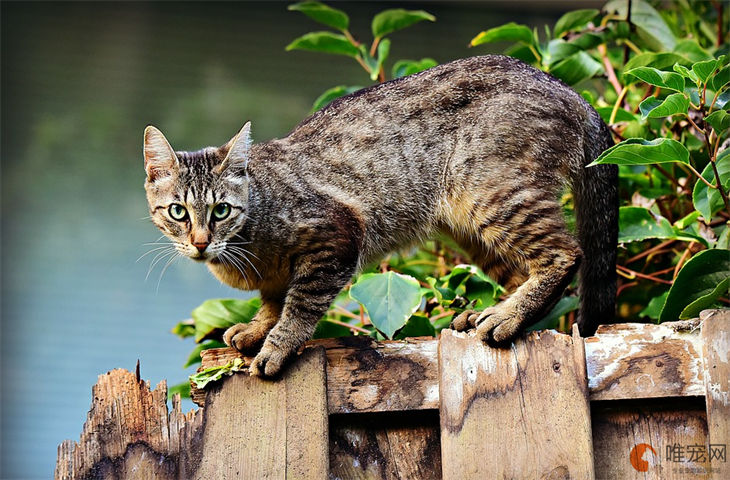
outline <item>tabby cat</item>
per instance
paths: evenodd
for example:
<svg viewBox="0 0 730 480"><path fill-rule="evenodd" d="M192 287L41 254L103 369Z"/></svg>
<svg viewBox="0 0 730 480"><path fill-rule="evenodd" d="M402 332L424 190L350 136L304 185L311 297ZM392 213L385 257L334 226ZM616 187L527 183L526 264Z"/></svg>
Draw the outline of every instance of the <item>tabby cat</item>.
<svg viewBox="0 0 730 480"><path fill-rule="evenodd" d="M475 327L479 337L490 344L504 345L550 309L580 267L580 324L583 335L593 332L598 323L610 321L614 315L616 289L615 264L617 237L617 168L610 165L584 167L614 142L599 115L576 92L554 78L515 59L502 56L482 56L453 61L413 75L364 89L336 100L302 122L287 137L252 145L249 122L227 144L194 152L175 152L160 131L149 125L144 136L146 191L153 222L171 239L180 253L204 263L219 280L238 289L259 289L263 305L251 323L232 326L223 334L226 343L245 353L257 352L250 371L259 376L273 376L313 333L315 326L337 294L360 268L392 251L441 232L448 234L492 277L521 284L508 299L481 312L466 311L451 323L457 331ZM566 227L559 195L570 185L575 203L577 239Z"/></svg>

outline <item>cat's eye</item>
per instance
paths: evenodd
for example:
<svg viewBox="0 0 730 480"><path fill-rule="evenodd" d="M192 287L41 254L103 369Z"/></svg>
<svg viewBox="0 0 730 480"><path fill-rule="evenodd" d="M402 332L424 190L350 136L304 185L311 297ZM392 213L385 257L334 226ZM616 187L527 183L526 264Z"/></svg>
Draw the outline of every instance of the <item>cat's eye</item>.
<svg viewBox="0 0 730 480"><path fill-rule="evenodd" d="M231 209L230 205L227 203L221 203L214 206L212 213L213 220L222 220L228 217L230 213Z"/></svg>
<svg viewBox="0 0 730 480"><path fill-rule="evenodd" d="M181 221L187 218L188 214L187 210L181 204L174 203L169 206L169 213L170 217L177 221Z"/></svg>

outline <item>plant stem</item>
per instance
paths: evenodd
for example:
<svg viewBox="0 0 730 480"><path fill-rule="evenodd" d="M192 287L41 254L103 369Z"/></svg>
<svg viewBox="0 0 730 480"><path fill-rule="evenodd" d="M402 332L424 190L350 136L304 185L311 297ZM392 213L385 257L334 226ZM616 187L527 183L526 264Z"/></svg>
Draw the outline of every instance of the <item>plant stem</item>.
<svg viewBox="0 0 730 480"><path fill-rule="evenodd" d="M626 264L632 263L635 261L645 257L658 250L660 250L670 245L677 240L668 240L661 243L649 249L644 251L637 255L627 260Z"/></svg>
<svg viewBox="0 0 730 480"><path fill-rule="evenodd" d="M342 315L356 320L360 320L360 317L357 315L344 308L339 305L335 304L334 307L336 311Z"/></svg>
<svg viewBox="0 0 730 480"><path fill-rule="evenodd" d="M716 164L715 158L713 157L710 162L715 176L716 186L713 188L717 188L723 200L726 209L729 214L730 212L730 199L728 199L728 196L723 187Z"/></svg>
<svg viewBox="0 0 730 480"><path fill-rule="evenodd" d="M716 189L717 187L706 180L692 165L688 163L689 164L682 164L687 167L701 180L710 188ZM714 162L711 162L713 165L714 167Z"/></svg>
<svg viewBox="0 0 730 480"><path fill-rule="evenodd" d="M628 91L629 86L625 86L620 92L611 114L609 121L609 124L613 124L619 108Z"/></svg>
<svg viewBox="0 0 730 480"><path fill-rule="evenodd" d="M358 47L360 46L360 42L359 42L353 37L349 31L350 30L344 29L346 30L342 30L343 33L348 40L353 46Z"/></svg>
<svg viewBox="0 0 730 480"><path fill-rule="evenodd" d="M430 318L430 321L433 322L437 320L454 314L456 312L453 310L446 310Z"/></svg>
<svg viewBox="0 0 730 480"><path fill-rule="evenodd" d="M625 277L629 279L640 278L650 280L659 283L671 285L672 281L667 280L659 278L649 275L640 273L617 264L618 273Z"/></svg>
<svg viewBox="0 0 730 480"><path fill-rule="evenodd" d="M376 55L378 45L381 39L380 37L376 37L373 41L370 51L370 56L375 57L375 53Z"/></svg>
<svg viewBox="0 0 730 480"><path fill-rule="evenodd" d="M368 74L371 74L371 71L369 67L368 67L360 56L356 56L355 58L358 63L363 67Z"/></svg>
<svg viewBox="0 0 730 480"><path fill-rule="evenodd" d="M605 67L608 79L611 84L616 92L617 93L621 92L622 88L620 83L616 75L613 67L607 54L607 49L605 44L598 45L598 51L600 52L604 66Z"/></svg>
<svg viewBox="0 0 730 480"><path fill-rule="evenodd" d="M627 39L624 39L623 42L625 44L633 51L637 54L641 54L643 53L634 43Z"/></svg>
<svg viewBox="0 0 730 480"><path fill-rule="evenodd" d="M323 319L326 321L336 325L342 326L361 333L368 334L372 333L368 330L364 328L353 325L347 323L332 319Z"/></svg>
<svg viewBox="0 0 730 480"><path fill-rule="evenodd" d="M673 275L673 279L676 279L677 276L687 258L690 254L691 253L690 248L692 241L689 246L685 249L676 266L674 269Z"/></svg>

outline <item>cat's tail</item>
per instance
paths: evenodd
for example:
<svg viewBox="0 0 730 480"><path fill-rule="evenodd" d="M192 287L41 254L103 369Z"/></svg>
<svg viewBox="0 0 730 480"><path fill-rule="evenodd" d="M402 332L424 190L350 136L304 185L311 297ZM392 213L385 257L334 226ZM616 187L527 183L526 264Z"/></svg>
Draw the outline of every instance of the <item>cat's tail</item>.
<svg viewBox="0 0 730 480"><path fill-rule="evenodd" d="M583 255L579 273L580 277L579 292L581 300L578 320L581 336L588 336L594 334L599 324L613 323L615 316L617 280L616 275L616 261L618 234L618 169L616 165L598 165L581 169L575 180L573 189L575 205L577 234ZM586 126L585 165L593 161L605 150L614 144L608 127L594 110L589 108L590 120Z"/></svg>

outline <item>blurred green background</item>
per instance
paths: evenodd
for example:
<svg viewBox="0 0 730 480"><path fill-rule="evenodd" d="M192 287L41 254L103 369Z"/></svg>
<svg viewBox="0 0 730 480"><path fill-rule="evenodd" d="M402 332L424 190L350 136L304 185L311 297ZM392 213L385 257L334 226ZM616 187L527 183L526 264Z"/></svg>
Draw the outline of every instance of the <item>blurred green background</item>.
<svg viewBox="0 0 730 480"><path fill-rule="evenodd" d="M132 369L139 358L143 377L154 385L164 378L173 384L183 381L189 373L180 368L193 346L169 333L170 328L206 298L248 295L222 286L199 265L182 261L173 264L159 283L160 265L144 281L152 256L135 261L160 234L148 220L144 196L141 148L143 127L151 123L161 128L176 150L223 144L248 120L252 120L255 142L283 136L307 115L314 99L327 88L340 84L368 84L366 75L352 59L283 50L294 37L322 28L301 14L286 11L286 3L46 3L4 2L0 4L2 19L1 138L2 194L2 267L0 439L0 478L50 478L54 469L57 445L65 438L78 440L97 376L117 367ZM565 10L599 6L600 2L531 2L452 2L333 3L350 14L354 36L369 40L370 17L384 8L424 9L438 17L436 23L422 23L391 36L393 45L387 70L396 59L431 57L440 62L499 50L499 45L468 50L467 42L482 30L511 21L534 25L552 24Z"/></svg>

